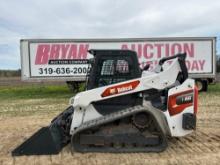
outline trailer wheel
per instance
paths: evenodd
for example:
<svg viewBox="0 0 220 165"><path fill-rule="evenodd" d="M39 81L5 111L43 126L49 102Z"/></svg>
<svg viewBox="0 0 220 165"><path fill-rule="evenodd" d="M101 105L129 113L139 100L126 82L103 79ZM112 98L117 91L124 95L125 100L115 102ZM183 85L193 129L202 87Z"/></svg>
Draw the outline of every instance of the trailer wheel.
<svg viewBox="0 0 220 165"><path fill-rule="evenodd" d="M203 92L202 91L206 92L208 89L208 84L207 80L205 80L197 79L195 82L199 92Z"/></svg>

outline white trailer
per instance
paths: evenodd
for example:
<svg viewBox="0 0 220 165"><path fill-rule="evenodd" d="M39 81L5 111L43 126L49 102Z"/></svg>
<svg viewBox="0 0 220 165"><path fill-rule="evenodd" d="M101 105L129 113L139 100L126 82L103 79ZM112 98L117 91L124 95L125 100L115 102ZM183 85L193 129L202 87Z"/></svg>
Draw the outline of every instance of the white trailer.
<svg viewBox="0 0 220 165"><path fill-rule="evenodd" d="M21 62L22 80L27 81L38 81L50 80L65 81L72 86L77 87L79 83L85 81L89 65L86 60L93 57L87 52L90 49L127 49L136 51L139 59L140 66L142 67L148 63L153 69L162 57L166 57L174 55L174 54L186 52L187 54L186 64L189 72L189 76L195 79L200 89L206 91L209 83L215 81L216 71L216 37L176 37L172 38L134 38L112 39L23 39L20 41L21 55Z"/></svg>

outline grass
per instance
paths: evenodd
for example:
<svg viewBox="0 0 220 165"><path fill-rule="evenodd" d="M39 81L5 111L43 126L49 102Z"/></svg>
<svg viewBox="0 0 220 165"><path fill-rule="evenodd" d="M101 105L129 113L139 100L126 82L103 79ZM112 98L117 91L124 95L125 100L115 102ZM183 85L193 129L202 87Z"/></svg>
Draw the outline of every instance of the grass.
<svg viewBox="0 0 220 165"><path fill-rule="evenodd" d="M9 87L0 87L0 99L25 99L52 98L69 98L73 96L75 94L73 93L72 93L66 85L33 85L31 86L27 86ZM216 84L209 85L208 92L209 93L220 93L220 83L216 83Z"/></svg>
<svg viewBox="0 0 220 165"><path fill-rule="evenodd" d="M10 87L8 86L0 87L0 98L1 100L10 99L8 100L15 99L28 99L51 98L64 98L68 99L74 95L74 93L72 93L66 85L47 85L43 84L45 85L38 85L26 86ZM208 93L219 94L220 94L220 83L216 83L216 84L209 85ZM82 92L83 87L81 85L80 89Z"/></svg>
<svg viewBox="0 0 220 165"><path fill-rule="evenodd" d="M70 92L69 88L65 85L48 85L42 84L40 85L25 86L9 87L0 87L0 116L18 116L46 114L55 114L60 112L64 110L69 104L69 100L75 93ZM199 101L208 106L216 104L215 100L219 98L220 94L220 82L213 85L209 85L209 89L208 92L203 92L199 94ZM83 88L83 86L80 87ZM79 89L82 90L84 89Z"/></svg>
<svg viewBox="0 0 220 165"><path fill-rule="evenodd" d="M217 84L212 84L208 86L208 94L209 92L212 93L220 93L220 83L215 83Z"/></svg>
<svg viewBox="0 0 220 165"><path fill-rule="evenodd" d="M28 86L10 87L0 87L0 99L29 99L50 98L69 98L73 96L74 95L69 89L66 85L31 85L33 86Z"/></svg>

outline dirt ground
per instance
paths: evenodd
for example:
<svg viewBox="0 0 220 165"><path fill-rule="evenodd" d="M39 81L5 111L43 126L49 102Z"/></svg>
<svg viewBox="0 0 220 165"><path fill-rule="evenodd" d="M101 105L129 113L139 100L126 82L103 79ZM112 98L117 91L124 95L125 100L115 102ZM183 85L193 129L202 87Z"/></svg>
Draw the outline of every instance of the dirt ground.
<svg viewBox="0 0 220 165"><path fill-rule="evenodd" d="M47 125L53 117L65 108L68 100L63 99L57 100L49 99L51 100L41 99L31 99L11 101L7 100L0 100L0 165L22 165L26 164L31 165L35 165L42 164L47 165L51 164L55 165L62 164L87 164L91 165L96 164L108 164L112 165L123 164L167 164L220 164L220 95L212 94L200 94L197 130L192 134L183 138L174 138L169 140L169 146L166 151L159 153L139 153L123 154L89 153L84 154L78 153L71 153L70 148L68 147L64 148L59 155L47 156L30 156L12 157L11 152L14 148L26 139L32 134L40 128Z"/></svg>

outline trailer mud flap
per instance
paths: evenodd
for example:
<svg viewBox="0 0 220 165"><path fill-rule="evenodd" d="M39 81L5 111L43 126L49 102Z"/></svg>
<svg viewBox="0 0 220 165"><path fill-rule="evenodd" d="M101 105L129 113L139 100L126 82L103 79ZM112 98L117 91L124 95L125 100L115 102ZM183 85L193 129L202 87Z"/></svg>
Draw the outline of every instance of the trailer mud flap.
<svg viewBox="0 0 220 165"><path fill-rule="evenodd" d="M69 107L63 112L53 119L49 127L44 127L39 130L22 144L12 151L12 156L33 155L47 155L58 154L62 149L64 147L70 142L70 137L69 132L71 121L71 117L73 113L73 106Z"/></svg>

